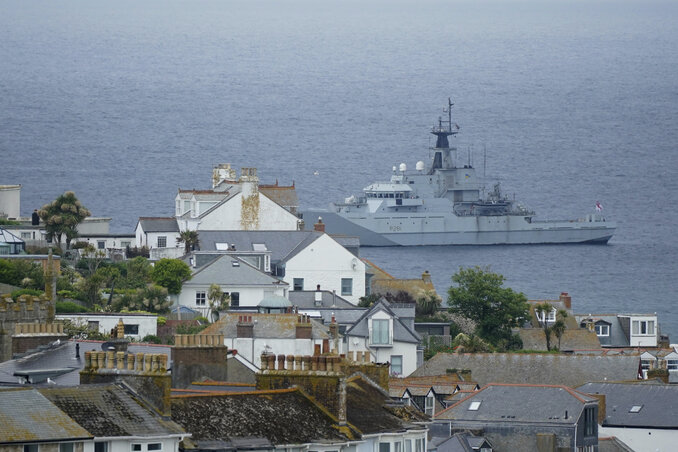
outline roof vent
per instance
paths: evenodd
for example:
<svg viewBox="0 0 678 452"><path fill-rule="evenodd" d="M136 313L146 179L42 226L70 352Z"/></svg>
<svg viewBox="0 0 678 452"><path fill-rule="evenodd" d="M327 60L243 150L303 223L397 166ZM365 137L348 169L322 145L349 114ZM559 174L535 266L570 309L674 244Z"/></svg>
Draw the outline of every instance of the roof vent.
<svg viewBox="0 0 678 452"><path fill-rule="evenodd" d="M238 267L240 266L240 262L238 261L232 261L232 266L234 267Z"/></svg>

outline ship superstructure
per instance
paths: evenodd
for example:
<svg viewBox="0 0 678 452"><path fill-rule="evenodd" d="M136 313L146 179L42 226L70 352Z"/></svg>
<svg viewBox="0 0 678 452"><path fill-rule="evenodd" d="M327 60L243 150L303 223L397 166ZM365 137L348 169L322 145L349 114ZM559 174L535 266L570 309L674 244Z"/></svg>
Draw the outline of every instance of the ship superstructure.
<svg viewBox="0 0 678 452"><path fill-rule="evenodd" d="M437 137L430 164L426 166L423 161L416 162L415 171L408 171L405 163L394 169L389 181L374 183L364 188L362 194L350 197L341 202L331 204L328 212L308 212L308 219L317 214L321 216L328 232L359 236L361 245L374 246L532 244L561 243L607 243L616 229L616 224L607 221L600 213L593 213L577 220L548 221L536 220L534 212L502 194L498 182L484 197L482 186L471 163L459 164L456 148L450 146L448 138L457 134L460 128L452 121L452 102L448 99L447 118L440 118L430 132Z"/></svg>

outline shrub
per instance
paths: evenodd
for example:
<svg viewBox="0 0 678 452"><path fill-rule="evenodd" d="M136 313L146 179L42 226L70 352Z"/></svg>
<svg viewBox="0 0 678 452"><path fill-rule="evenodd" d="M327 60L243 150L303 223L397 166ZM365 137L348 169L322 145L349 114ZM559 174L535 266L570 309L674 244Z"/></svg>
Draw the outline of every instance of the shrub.
<svg viewBox="0 0 678 452"><path fill-rule="evenodd" d="M142 338L142 342L144 342L156 344L161 344L162 342L160 338L156 335L146 335L146 336Z"/></svg>
<svg viewBox="0 0 678 452"><path fill-rule="evenodd" d="M16 301L21 295L24 295L39 296L44 294L44 292L39 290L33 289L21 289L11 292L11 295L12 299Z"/></svg>
<svg viewBox="0 0 678 452"><path fill-rule="evenodd" d="M69 313L73 313L88 312L88 309L85 307L73 302L56 302L56 314Z"/></svg>

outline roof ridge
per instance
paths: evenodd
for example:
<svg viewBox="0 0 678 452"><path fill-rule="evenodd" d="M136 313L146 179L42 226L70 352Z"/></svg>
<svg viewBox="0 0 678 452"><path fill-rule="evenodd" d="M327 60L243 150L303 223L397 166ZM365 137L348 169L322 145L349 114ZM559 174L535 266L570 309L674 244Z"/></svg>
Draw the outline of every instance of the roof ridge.
<svg viewBox="0 0 678 452"><path fill-rule="evenodd" d="M182 395L172 395L171 398L180 398L201 397L224 396L249 395L279 394L297 392L301 392L296 386L291 388L278 389L270 390L266 390L244 391L239 392L237 391L222 391L218 392L212 391L205 391L205 393L192 394Z"/></svg>

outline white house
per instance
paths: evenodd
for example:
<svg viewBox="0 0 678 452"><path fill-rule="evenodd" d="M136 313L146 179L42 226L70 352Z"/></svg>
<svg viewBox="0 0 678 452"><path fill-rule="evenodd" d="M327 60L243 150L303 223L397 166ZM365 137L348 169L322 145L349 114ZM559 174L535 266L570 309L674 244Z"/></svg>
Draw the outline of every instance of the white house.
<svg viewBox="0 0 678 452"><path fill-rule="evenodd" d="M193 271L192 278L184 283L178 298L179 304L201 312L205 316L209 316L210 312L208 296L209 287L213 284L219 285L222 291L230 295L230 307L247 307L256 308L263 299L272 296L286 297L288 286L285 282L267 274L252 265L245 260L231 254L215 254L211 255L199 254L192 254L187 260ZM208 261L199 266L202 261Z"/></svg>
<svg viewBox="0 0 678 452"><path fill-rule="evenodd" d="M182 246L177 243L179 235L179 229L176 219L172 217L140 217L135 229L136 247L161 248L176 248Z"/></svg>
<svg viewBox="0 0 678 452"><path fill-rule="evenodd" d="M59 314L55 315L57 320L69 320L74 323L80 325L87 325L91 329L99 332L103 334L108 334L115 327L121 319L125 327L125 336L138 341L149 335L157 335L157 314L125 313L106 313L98 312L96 313L79 313Z"/></svg>
<svg viewBox="0 0 678 452"><path fill-rule="evenodd" d="M201 250L210 252L232 249L233 254L257 252L270 257L270 273L289 284L290 290L315 290L319 284L323 290L333 291L356 306L360 298L365 295L365 263L341 245L330 236L321 231L199 231Z"/></svg>
<svg viewBox="0 0 678 452"><path fill-rule="evenodd" d="M260 186L256 168L242 168L240 178L235 178L235 171L228 165L220 165L214 169L212 190L180 190L175 198L175 214L180 230L299 230L299 219L291 210L297 206L284 206L280 204L268 194L275 189L275 196L280 199L285 199L277 194L287 188L294 190L294 186L289 187L271 186Z"/></svg>
<svg viewBox="0 0 678 452"><path fill-rule="evenodd" d="M323 346L324 340L328 340L332 351L338 354L342 354L341 341L332 339L329 327L322 324L305 316L294 314L273 314L228 312L221 314L219 321L209 326L202 334L222 334L224 338L224 343L229 349L234 350L257 367L261 368L261 353L272 353L278 355L314 355L315 345Z"/></svg>
<svg viewBox="0 0 678 452"><path fill-rule="evenodd" d="M345 331L346 353L357 352L369 352L371 361L380 363L389 362L391 366L391 374L395 376L407 376L416 370L421 360L417 349L421 339L414 329L412 312L411 322L407 321L407 317L395 313L399 305L390 305L383 298L365 312L357 322Z"/></svg>

